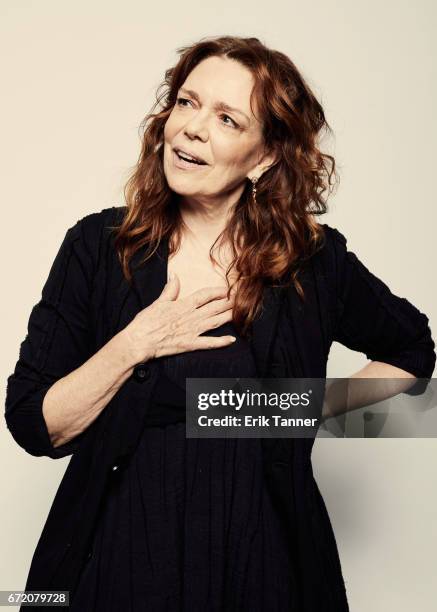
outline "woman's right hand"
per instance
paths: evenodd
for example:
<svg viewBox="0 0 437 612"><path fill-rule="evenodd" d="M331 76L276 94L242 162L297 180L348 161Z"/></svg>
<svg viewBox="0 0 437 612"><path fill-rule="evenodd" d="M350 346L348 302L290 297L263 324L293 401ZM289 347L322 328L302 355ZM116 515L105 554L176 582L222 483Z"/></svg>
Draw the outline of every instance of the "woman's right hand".
<svg viewBox="0 0 437 612"><path fill-rule="evenodd" d="M227 299L227 287L206 287L198 290L184 298L177 300L180 286L178 277L174 274L172 278L168 281L160 295L151 305L139 312L123 331L129 345L129 352L133 357L136 363L144 362L162 356L181 353L199 349L211 349L226 346L232 343L234 339L232 336L198 336L203 332L218 327L232 319L235 291L231 289L231 297Z"/></svg>

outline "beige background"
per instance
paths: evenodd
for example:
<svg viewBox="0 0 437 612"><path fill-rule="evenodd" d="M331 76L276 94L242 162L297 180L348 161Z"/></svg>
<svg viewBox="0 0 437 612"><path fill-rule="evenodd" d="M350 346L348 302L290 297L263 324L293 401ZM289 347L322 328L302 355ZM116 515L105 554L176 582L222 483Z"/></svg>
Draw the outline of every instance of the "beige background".
<svg viewBox="0 0 437 612"><path fill-rule="evenodd" d="M224 34L253 35L290 55L319 96L337 138L329 145L338 162L342 181L325 221L339 228L348 238L350 248L399 295L406 297L430 317L431 328L437 334L435 275L435 162L436 124L435 43L436 11L432 1L329 2L223 2L219 5L188 1L154 7L140 1L114 2L4 1L0 2L3 75L1 130L3 147L1 155L3 216L1 250L3 288L1 372L3 383L14 367L32 306L38 301L41 289L66 229L87 213L122 203L122 186L139 153L138 123L149 109L165 69L176 60L176 47L209 35ZM437 548L437 522L435 476L437 441L433 439L324 440L316 440L313 456L315 474L330 513L338 544L352 612L434 611L435 552ZM23 589L32 555L58 485L70 459L33 458L17 446L3 424L0 432L2 472L0 589ZM330 357L327 376L347 376L365 364L365 356L334 344Z"/></svg>

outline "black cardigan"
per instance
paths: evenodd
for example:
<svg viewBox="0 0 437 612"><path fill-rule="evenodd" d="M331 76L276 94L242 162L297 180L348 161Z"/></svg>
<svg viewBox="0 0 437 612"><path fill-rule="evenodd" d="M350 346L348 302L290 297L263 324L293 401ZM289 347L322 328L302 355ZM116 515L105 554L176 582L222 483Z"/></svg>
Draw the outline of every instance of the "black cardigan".
<svg viewBox="0 0 437 612"><path fill-rule="evenodd" d="M126 282L116 255L109 227L120 221L127 207L113 207L86 216L68 230L43 288L41 300L32 309L25 338L14 371L7 380L5 420L14 440L31 455L57 458L72 455L52 505L33 557L26 585L27 590L64 589L73 594L80 570L87 556L99 510L112 481L134 453L144 422L144 403L150 395L157 377L156 365L153 360L137 368L96 419L86 430L62 446L53 449L42 412L43 397L53 383L81 365L133 319L136 313L153 302L161 292L166 281L167 241L163 241L151 260L136 269L132 289ZM322 249L307 262L301 277L307 300L302 302L294 288L265 287L262 315L253 324L252 348L261 377L293 377L324 378L330 346L336 341L375 360L395 365L422 379L407 394L422 393L434 370L436 355L427 317L406 299L395 295L347 247L346 238L336 229L322 223L326 241ZM266 480L278 512L283 518L295 565L294 575L301 612L347 611L348 605L335 539L324 503L312 473L311 454L314 439L270 439L262 439ZM137 265L144 253L143 248L134 255L133 266Z"/></svg>

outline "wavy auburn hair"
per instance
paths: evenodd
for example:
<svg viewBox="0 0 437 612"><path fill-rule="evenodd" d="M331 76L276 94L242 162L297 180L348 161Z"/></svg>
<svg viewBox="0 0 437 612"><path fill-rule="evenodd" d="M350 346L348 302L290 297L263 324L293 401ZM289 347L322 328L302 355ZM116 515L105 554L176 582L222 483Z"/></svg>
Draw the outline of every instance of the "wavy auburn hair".
<svg viewBox="0 0 437 612"><path fill-rule="evenodd" d="M320 151L317 140L324 128L332 133L321 106L293 62L283 53L266 47L259 39L230 36L203 38L194 44L177 49L180 57L175 66L166 70L164 80L157 89L155 105L140 124L142 145L139 158L124 189L127 211L120 225L115 227L115 247L126 278L131 283L130 260L135 252L147 244L146 254L140 265L153 255L163 238L169 239L169 255L179 248L184 225L177 202L177 195L169 187L163 169L163 134L165 124L176 102L178 91L194 67L208 57L219 56L233 59L251 71L255 81L250 100L252 110L254 99L263 128L263 138L267 149L275 152L275 162L260 178L257 184L256 203L252 197L252 183L248 181L225 229L211 247L210 256L215 262L212 251L218 239L232 246L233 260L226 273L229 297L231 288L228 276L232 268L236 270L238 286L233 312L233 320L239 333L248 336L251 324L261 311L264 285L287 286L293 283L301 298L305 299L302 287L297 277L301 264L323 246L324 232L313 216L327 213L327 200L337 177L334 158Z"/></svg>

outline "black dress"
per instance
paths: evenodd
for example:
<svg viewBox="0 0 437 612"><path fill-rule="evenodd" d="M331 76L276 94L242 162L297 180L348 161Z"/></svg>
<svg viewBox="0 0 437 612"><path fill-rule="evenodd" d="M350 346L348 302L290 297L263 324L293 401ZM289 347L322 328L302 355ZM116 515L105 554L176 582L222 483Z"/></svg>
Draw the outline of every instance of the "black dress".
<svg viewBox="0 0 437 612"><path fill-rule="evenodd" d="M160 372L140 444L131 462L121 474L107 497L94 538L93 553L84 568L69 609L75 612L110 612L114 611L187 612L287 612L293 610L293 590L290 580L290 556L282 526L273 508L264 482L260 438L185 438L185 377L256 377L257 373L249 342L238 335L233 323L229 322L202 335L234 335L238 339L232 344L222 348L193 351L159 358Z"/></svg>

